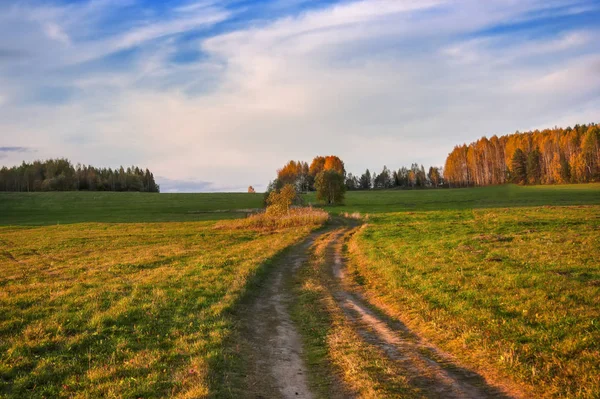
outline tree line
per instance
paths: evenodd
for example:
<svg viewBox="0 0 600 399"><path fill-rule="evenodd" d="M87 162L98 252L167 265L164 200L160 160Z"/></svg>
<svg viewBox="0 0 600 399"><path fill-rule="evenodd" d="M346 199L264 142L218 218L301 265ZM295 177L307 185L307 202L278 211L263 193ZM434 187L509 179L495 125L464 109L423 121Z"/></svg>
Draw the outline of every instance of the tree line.
<svg viewBox="0 0 600 399"><path fill-rule="evenodd" d="M468 145L456 146L448 156L444 167L445 177L450 186L457 187L494 185L512 182L520 184L545 184L580 183L600 181L600 127L596 124L592 123L587 125L577 125L573 127L538 130L501 136L484 137Z"/></svg>
<svg viewBox="0 0 600 399"><path fill-rule="evenodd" d="M439 188L445 186L445 182L442 168L432 166L428 168L427 172L423 165L418 165L417 163L413 163L410 168L402 167L397 170L390 170L385 165L380 173L372 172L368 169L360 176L354 175L350 172L345 179L345 184L348 190L390 189L395 188L407 189L416 188Z"/></svg>
<svg viewBox="0 0 600 399"><path fill-rule="evenodd" d="M316 191L315 185L318 174L324 171L332 170L341 175L346 190L363 190L401 188L405 189L416 188L438 188L446 186L442 167L431 166L426 170L423 165L413 163L410 168L402 167L397 170L391 170L384 166L380 173L372 172L368 169L361 176L346 173L344 162L339 157L331 155L315 157L310 165L306 162L300 161L290 161L277 171L277 178L269 184L268 192L280 189L287 184L291 184L300 192Z"/></svg>
<svg viewBox="0 0 600 399"><path fill-rule="evenodd" d="M0 171L0 191L26 192L47 191L75 191L79 190L96 191L122 191L159 192L159 187L156 183L153 175L149 170L133 166L125 168L122 165L119 169L103 168L96 168L92 166L78 164L74 167L69 160L63 158L29 163L24 162L20 165L9 168L4 166Z"/></svg>
<svg viewBox="0 0 600 399"><path fill-rule="evenodd" d="M413 163L410 168L404 167L393 171L384 166L380 173L372 173L367 169L361 176L346 173L344 162L338 156L316 156L309 165L306 161L290 161L277 171L277 178L270 183L265 194L265 202L269 202L269 196L273 193L277 194L292 187L297 193L303 192L316 191L317 199L329 204L338 204L343 202L345 191L350 190L360 190L406 188L439 188L445 185L442 168L438 167L430 167L426 173L424 166ZM296 202L300 201L298 196Z"/></svg>

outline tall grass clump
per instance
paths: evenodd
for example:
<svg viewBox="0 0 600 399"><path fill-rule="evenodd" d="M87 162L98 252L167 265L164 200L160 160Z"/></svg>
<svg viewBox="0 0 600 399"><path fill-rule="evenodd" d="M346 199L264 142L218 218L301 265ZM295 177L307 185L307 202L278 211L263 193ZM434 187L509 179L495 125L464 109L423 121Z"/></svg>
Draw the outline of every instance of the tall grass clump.
<svg viewBox="0 0 600 399"><path fill-rule="evenodd" d="M219 223L217 227L223 227L243 229L274 230L306 226L319 227L328 221L329 215L326 211L319 209L315 209L311 207L302 207L298 208L290 209L286 214L282 214L266 212L253 215L246 218L233 221Z"/></svg>
<svg viewBox="0 0 600 399"><path fill-rule="evenodd" d="M329 219L329 215L326 211L309 207L294 207L291 205L298 201L298 195L293 185L288 184L279 190L273 190L269 195L267 199L267 207L264 213L254 214L242 220L238 220L234 222L217 224L217 228L232 228L266 230L276 230L302 226L318 227L322 225Z"/></svg>

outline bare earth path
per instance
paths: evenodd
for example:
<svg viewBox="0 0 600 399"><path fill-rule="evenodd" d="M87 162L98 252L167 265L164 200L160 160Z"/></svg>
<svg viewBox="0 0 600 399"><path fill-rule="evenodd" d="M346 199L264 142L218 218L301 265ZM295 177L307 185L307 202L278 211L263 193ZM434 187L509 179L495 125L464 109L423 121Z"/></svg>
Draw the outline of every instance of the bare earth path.
<svg viewBox="0 0 600 399"><path fill-rule="evenodd" d="M276 261L271 275L265 282L263 290L248 308L246 324L246 337L251 353L251 359L252 363L246 381L248 397L261 398L313 398L307 382L307 369L302 360L302 347L301 338L290 317L288 309L290 303L293 299L287 283L295 271L307 260L309 247L320 233L315 233L303 242L293 248L280 259Z"/></svg>
<svg viewBox="0 0 600 399"><path fill-rule="evenodd" d="M335 278L331 291L347 322L365 342L380 349L382 354L394 362L398 373L408 377L411 384L418 388L423 397L438 398L506 398L513 397L490 385L480 375L455 365L451 357L424 341L400 322L388 320L372 307L359 293L353 292L343 283L345 278L344 269L343 240L355 230L350 226L326 230L314 233L303 242L290 249L286 254L276 261L260 293L247 308L243 330L249 365L246 380L246 397L257 398L313 398L309 383L308 370L303 361L302 339L290 317L288 309L294 298L288 283L293 275L309 258L311 247L316 239L328 235L327 264Z"/></svg>

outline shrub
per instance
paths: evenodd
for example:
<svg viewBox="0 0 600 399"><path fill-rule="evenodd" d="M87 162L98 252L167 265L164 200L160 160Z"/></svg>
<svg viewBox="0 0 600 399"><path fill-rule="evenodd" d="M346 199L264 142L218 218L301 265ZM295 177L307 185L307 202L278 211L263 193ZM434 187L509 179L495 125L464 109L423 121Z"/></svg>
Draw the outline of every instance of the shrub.
<svg viewBox="0 0 600 399"><path fill-rule="evenodd" d="M280 191L275 190L270 193L267 199L267 208L266 213L271 216L282 216L290 213L290 208L297 196L297 194L294 186L290 184L286 184Z"/></svg>

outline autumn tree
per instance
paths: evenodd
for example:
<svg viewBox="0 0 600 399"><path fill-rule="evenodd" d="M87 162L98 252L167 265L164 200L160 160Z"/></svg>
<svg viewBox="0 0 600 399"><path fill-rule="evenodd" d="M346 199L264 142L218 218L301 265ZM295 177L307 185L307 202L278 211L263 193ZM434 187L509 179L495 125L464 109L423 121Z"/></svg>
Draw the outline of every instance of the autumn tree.
<svg viewBox="0 0 600 399"><path fill-rule="evenodd" d="M437 187L441 184L442 180L442 175L440 171L440 168L436 167L430 167L429 170L428 174L428 178L431 183L432 187Z"/></svg>
<svg viewBox="0 0 600 399"><path fill-rule="evenodd" d="M325 170L333 170L345 176L345 167L343 161L337 156L330 155L328 156L318 156L313 159L309 168L309 175L316 177L321 172Z"/></svg>
<svg viewBox="0 0 600 399"><path fill-rule="evenodd" d="M316 177L319 173L323 171L325 167L325 157L321 156L316 156L313 160L310 165L309 170L309 174L314 177Z"/></svg>
<svg viewBox="0 0 600 399"><path fill-rule="evenodd" d="M333 169L322 170L316 177L315 184L317 192L317 199L331 205L332 204L341 204L344 200L346 189L344 178L344 175Z"/></svg>
<svg viewBox="0 0 600 399"><path fill-rule="evenodd" d="M468 145L456 146L447 158L444 170L445 179L452 186L459 186L501 184L507 182L509 178L524 183L528 181L538 184L546 184L570 182L574 183L600 180L599 126L595 124L575 125L574 127L547 129L541 131L521 132L498 137L493 135L491 139L484 137ZM530 176L523 178L521 171L528 169L527 164L531 160ZM522 160L522 154L525 158L525 167L521 161L516 172L512 161Z"/></svg>

